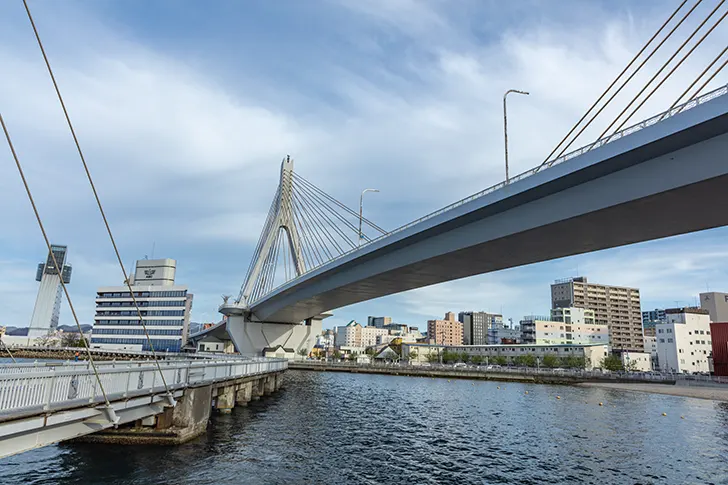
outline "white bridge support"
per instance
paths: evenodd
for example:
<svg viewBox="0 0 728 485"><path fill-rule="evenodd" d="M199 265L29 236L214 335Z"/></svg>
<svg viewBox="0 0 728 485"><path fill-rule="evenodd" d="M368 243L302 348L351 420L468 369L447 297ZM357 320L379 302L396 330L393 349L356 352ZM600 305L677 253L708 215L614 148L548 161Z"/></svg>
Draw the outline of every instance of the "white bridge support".
<svg viewBox="0 0 728 485"><path fill-rule="evenodd" d="M270 357L294 358L302 349L309 353L315 344L317 336L321 334L322 328L322 320L331 314L326 314L309 319L304 323L270 323L251 321L244 315L228 315L227 331L239 352L245 355L262 355Z"/></svg>

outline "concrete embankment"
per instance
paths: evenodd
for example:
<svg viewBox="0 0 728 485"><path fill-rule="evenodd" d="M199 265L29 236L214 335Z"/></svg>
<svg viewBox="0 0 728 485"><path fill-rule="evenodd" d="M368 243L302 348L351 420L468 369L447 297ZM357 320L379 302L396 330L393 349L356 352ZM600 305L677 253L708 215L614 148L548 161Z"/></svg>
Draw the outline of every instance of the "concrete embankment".
<svg viewBox="0 0 728 485"><path fill-rule="evenodd" d="M592 387L625 391L655 393L675 396L724 401L728 402L728 388L674 385L669 385L649 383L624 383L602 382L586 382L577 384L582 387Z"/></svg>
<svg viewBox="0 0 728 485"><path fill-rule="evenodd" d="M326 364L303 362L289 362L289 370L304 370L326 372L340 372L378 374L455 379L467 379L550 384L565 385L571 385L594 379L576 376L564 375L488 371L451 368L408 366L379 366L336 364ZM611 382L623 382L619 379L610 378ZM674 384L674 381L669 381L664 384L654 384L657 385Z"/></svg>

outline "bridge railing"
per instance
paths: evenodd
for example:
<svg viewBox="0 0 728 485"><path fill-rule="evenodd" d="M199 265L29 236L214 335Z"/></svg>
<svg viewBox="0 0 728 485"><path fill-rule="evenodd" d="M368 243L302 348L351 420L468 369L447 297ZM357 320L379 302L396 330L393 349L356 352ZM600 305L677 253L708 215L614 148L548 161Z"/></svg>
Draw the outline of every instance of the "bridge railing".
<svg viewBox="0 0 728 485"><path fill-rule="evenodd" d="M48 363L41 366L34 363L0 366L0 420L17 418L27 415L91 405L105 402L93 370L86 362ZM279 371L287 369L288 361L284 359L266 359L159 361L168 388L174 390L198 386L220 381ZM109 401L152 395L165 392L165 387L155 361L100 362L96 364L100 379Z"/></svg>
<svg viewBox="0 0 728 485"><path fill-rule="evenodd" d="M401 226L383 235L363 243L358 247L345 252L319 265L309 268L302 274L274 288L271 292L320 267L342 258L361 249L436 216L501 189L512 183L525 179L545 169L559 164L653 125L677 114L693 108L728 93L728 84L712 91L690 100L633 125L565 154L551 161L545 162L538 166L510 178L508 182L502 181L480 191Z"/></svg>

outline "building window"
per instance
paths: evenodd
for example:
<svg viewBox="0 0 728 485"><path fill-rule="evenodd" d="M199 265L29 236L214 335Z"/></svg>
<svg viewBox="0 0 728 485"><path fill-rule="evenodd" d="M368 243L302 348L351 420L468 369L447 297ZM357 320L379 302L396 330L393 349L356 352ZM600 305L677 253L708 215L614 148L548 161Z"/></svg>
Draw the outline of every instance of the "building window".
<svg viewBox="0 0 728 485"><path fill-rule="evenodd" d="M665 343L665 340L663 339L659 339L660 344L661 343Z"/></svg>

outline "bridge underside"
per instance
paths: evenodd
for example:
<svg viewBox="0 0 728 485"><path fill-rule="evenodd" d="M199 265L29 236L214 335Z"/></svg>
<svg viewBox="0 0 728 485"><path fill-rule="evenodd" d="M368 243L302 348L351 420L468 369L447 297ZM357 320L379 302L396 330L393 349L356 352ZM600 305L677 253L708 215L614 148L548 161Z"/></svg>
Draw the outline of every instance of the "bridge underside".
<svg viewBox="0 0 728 485"><path fill-rule="evenodd" d="M728 115L723 114L679 131L668 125L674 120L662 121L662 129L673 128L673 133L657 136L630 149L616 142L548 170L549 180L539 181L540 173L506 188L503 195L432 226L308 275L291 286L282 288L254 305L252 311L255 318L269 322L296 322L322 312L378 297L470 276L562 257L728 225L725 195L728 191ZM633 143L632 135L623 141Z"/></svg>

